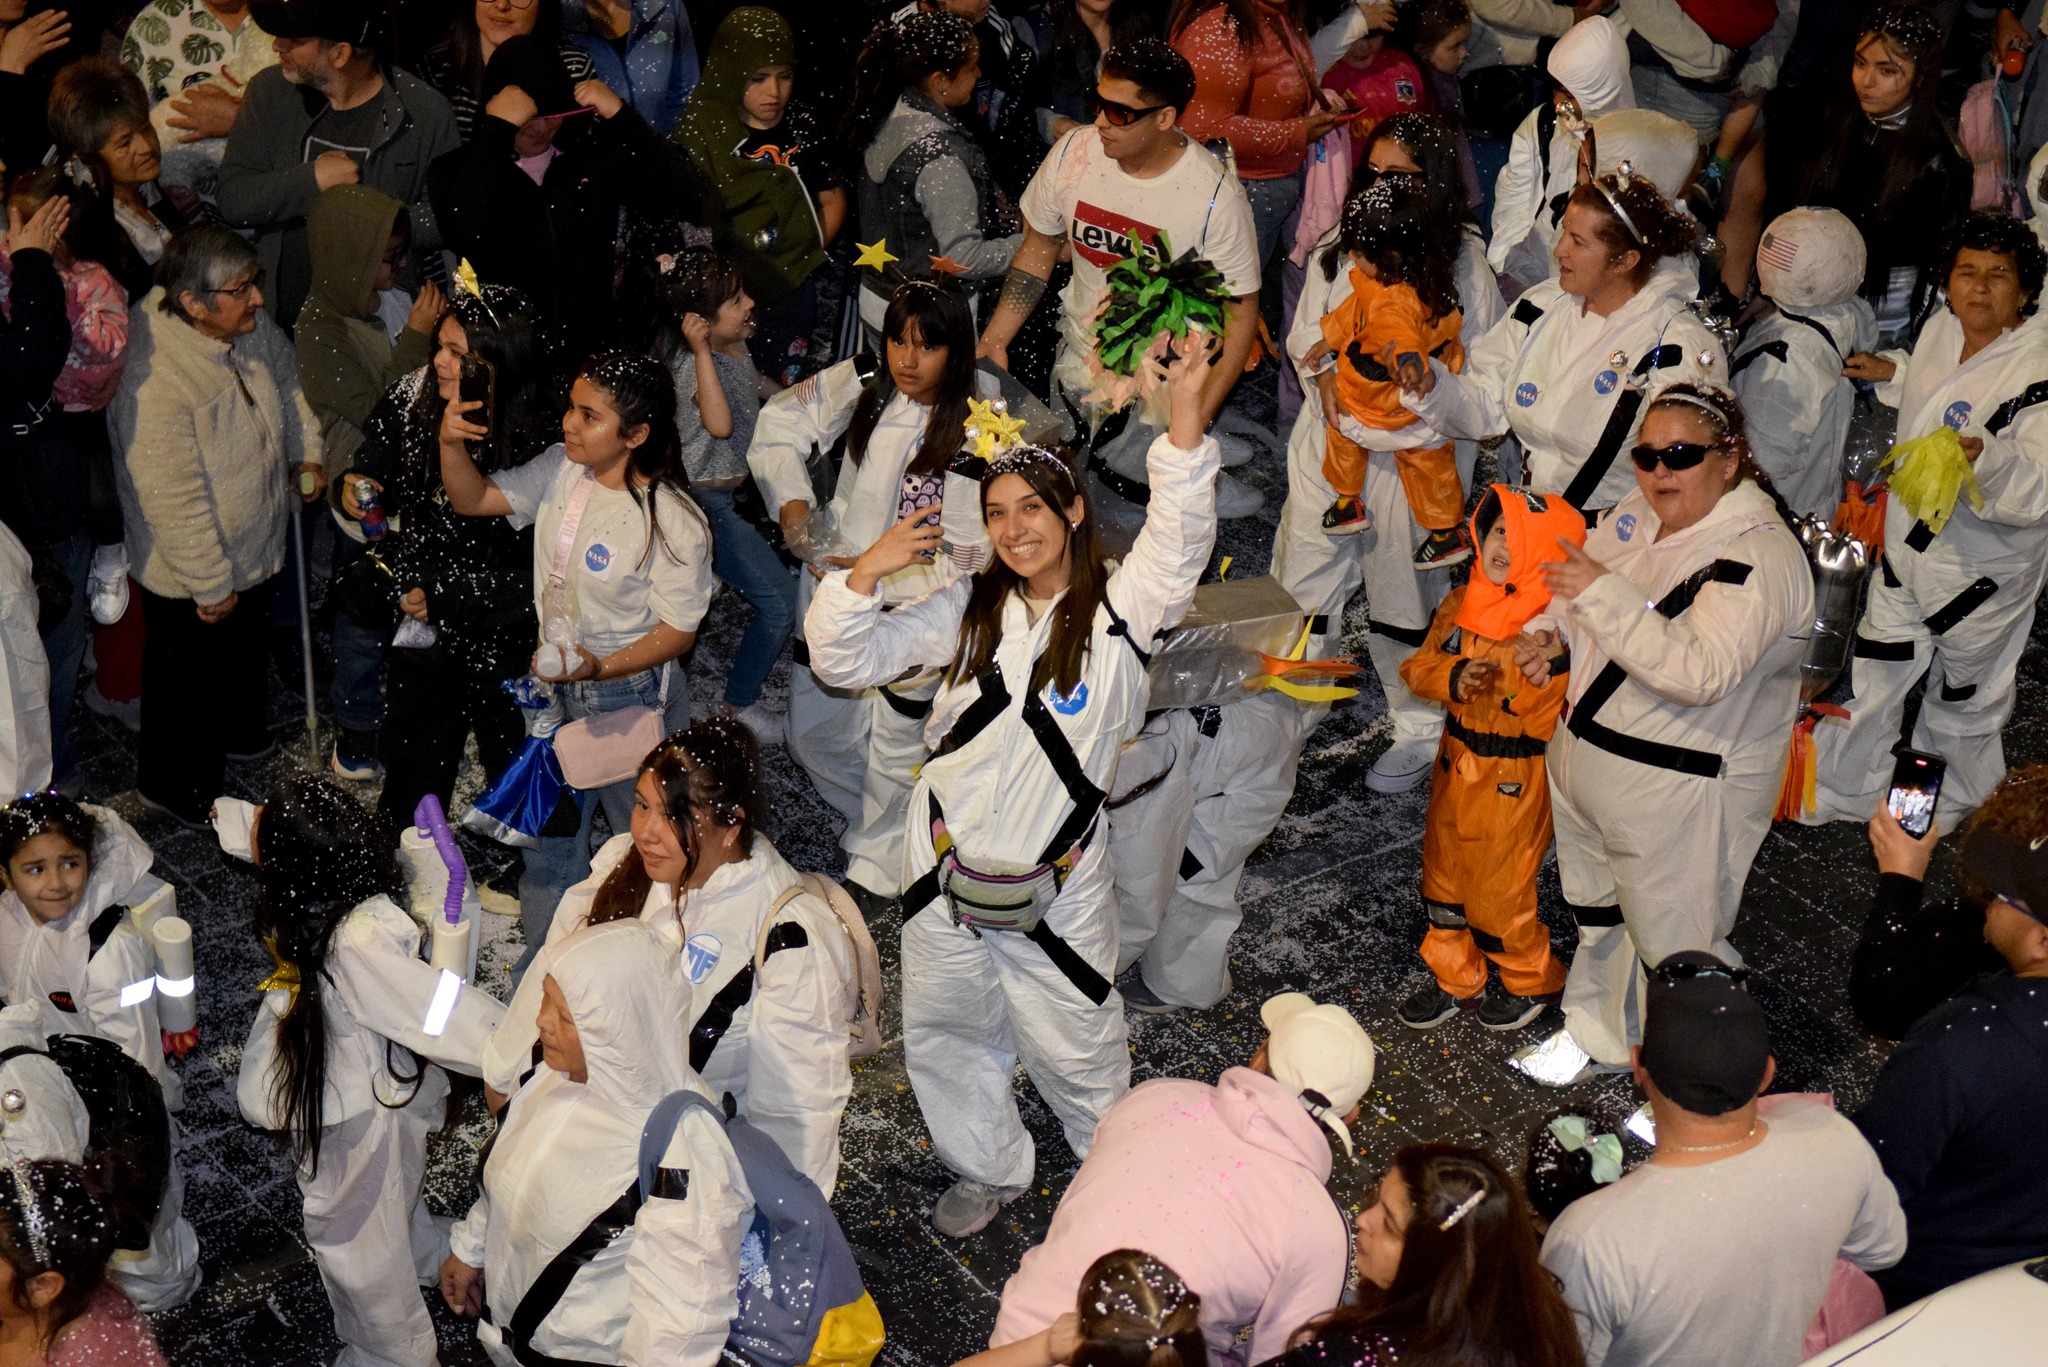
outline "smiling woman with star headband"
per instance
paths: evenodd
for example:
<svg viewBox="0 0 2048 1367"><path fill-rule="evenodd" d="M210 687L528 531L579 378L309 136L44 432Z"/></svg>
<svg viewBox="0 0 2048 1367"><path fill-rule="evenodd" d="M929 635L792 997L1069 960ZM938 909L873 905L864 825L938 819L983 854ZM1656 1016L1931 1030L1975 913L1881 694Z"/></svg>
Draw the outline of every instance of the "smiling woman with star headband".
<svg viewBox="0 0 2048 1367"><path fill-rule="evenodd" d="M913 508L845 570L825 576L804 622L814 672L823 685L854 690L929 669L943 672L922 731L933 752L919 767L904 830L903 1018L907 1068L939 1156L959 1179L934 1210L936 1228L953 1238L972 1234L1021 1193L1034 1169L1032 1141L1018 1116L1011 1076L1019 1059L1060 1121L1075 1153L1086 1154L1097 1120L1130 1086L1123 1006L1110 982L1117 962L1113 872L1099 818L1123 744L1141 727L1149 696L1147 652L1158 630L1181 620L1214 544L1218 444L1204 436L1203 392L1218 339L1190 329L1168 371L1169 428L1149 448L1150 505L1131 553L1113 567L1096 546L1096 515L1069 459L1035 445L1008 446L994 410L977 410L972 437L992 455L981 480L979 510L996 558L987 568L887 610L886 581L933 556L949 532Z"/></svg>

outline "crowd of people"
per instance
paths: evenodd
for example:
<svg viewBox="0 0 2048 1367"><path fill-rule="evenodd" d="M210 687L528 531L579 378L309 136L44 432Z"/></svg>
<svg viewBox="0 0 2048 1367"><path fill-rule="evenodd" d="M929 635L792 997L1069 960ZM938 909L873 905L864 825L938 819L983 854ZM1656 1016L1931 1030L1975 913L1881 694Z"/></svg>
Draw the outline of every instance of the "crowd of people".
<svg viewBox="0 0 2048 1367"><path fill-rule="evenodd" d="M886 1331L830 1215L854 1063L882 1048L873 936L899 933L902 1061L948 1187L929 1211L940 1236L970 1240L1035 1180L1019 1066L1081 1163L1044 1238L1010 1275L983 1367L1071 1363L1786 1367L1917 1299L2048 1249L2048 1191L2034 1145L2048 1116L2048 766L2007 771L2001 741L2048 565L2048 118L2031 105L2048 22L2032 7L1697 0L931 0L845 11L651 0L158 0L124 14L0 1L0 789L0 1158L0 1364L162 1363L146 1314L184 1303L202 1279L180 1156L191 931L153 906L150 845L85 777L72 715L80 702L135 732L134 819L213 833L260 885L252 933L272 960L238 1064L242 1116L285 1140L349 1367L433 1367L432 1288L499 1363L870 1362ZM1555 1111L1515 1165L1453 1143L1401 1148L1350 1232L1328 1186L1374 1081L1375 1044L1351 1011L1289 991L1263 1002L1264 1042L1242 1068L1133 1086L1127 1014L1205 1010L1230 998L1240 876L1287 806L1362 589L1365 679L1388 715L1369 790L1428 789L1414 983L1392 1012L1409 1029L1528 1031L1511 1063L1531 1086L1632 1074L1648 1157L1629 1167L1620 1116ZM1787 1092L1734 935L1750 868L1774 821L1867 821L1880 888L1846 985L1859 1024L1896 1046L1861 1110ZM797 871L770 843L763 749L781 748L843 824L844 879ZM481 892L517 917L521 951L501 995L478 982L462 860L444 815L518 853ZM252 803L226 797L228 765L270 755L272 674L332 721L319 761ZM422 1197L428 1135L478 1093L495 1127L453 1228ZM1251 461L1286 469L1267 578L1217 582L1217 523L1260 511ZM1553 854L1577 942L1562 954L1538 914L1537 877ZM1959 832L1955 899L1921 906L1936 843ZM695 651L710 613L742 617L729 660ZM693 718L691 673L715 670L722 702ZM486 793L456 810L471 740Z"/></svg>

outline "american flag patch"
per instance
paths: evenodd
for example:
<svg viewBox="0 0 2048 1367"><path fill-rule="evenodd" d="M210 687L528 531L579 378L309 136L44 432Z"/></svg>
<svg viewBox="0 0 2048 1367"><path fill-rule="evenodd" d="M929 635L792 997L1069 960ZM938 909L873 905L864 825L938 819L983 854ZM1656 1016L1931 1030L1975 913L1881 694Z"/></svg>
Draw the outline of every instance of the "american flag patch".
<svg viewBox="0 0 2048 1367"><path fill-rule="evenodd" d="M1797 245L1767 232L1761 240L1757 254L1759 262L1781 272L1789 272L1793 267L1797 254Z"/></svg>

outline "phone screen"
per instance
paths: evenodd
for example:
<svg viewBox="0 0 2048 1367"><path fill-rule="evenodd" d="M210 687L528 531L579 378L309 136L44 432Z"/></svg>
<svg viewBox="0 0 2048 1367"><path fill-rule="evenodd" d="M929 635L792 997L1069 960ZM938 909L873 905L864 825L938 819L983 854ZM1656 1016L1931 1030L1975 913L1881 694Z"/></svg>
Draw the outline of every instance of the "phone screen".
<svg viewBox="0 0 2048 1367"><path fill-rule="evenodd" d="M1916 838L1924 836L1933 825L1946 763L1940 757L1912 750L1901 750L1898 754L1887 799L1887 809L1903 830Z"/></svg>
<svg viewBox="0 0 2048 1367"><path fill-rule="evenodd" d="M458 396L465 402L480 402L482 407L469 413L467 419L479 427L490 428L494 410L495 368L487 361L470 353L462 357Z"/></svg>

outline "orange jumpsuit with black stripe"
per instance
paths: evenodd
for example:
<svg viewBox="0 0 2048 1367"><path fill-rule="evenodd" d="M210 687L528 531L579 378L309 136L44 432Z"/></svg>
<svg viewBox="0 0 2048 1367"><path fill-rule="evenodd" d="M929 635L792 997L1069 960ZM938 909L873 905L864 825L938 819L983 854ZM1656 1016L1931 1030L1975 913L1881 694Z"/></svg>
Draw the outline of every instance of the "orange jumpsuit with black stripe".
<svg viewBox="0 0 2048 1367"><path fill-rule="evenodd" d="M1503 988L1521 997L1560 992L1566 973L1537 914L1536 877L1553 832L1544 754L1565 700L1568 677L1560 670L1541 688L1530 684L1516 663L1513 643L1528 621L1548 605L1548 592L1536 566L1561 557L1557 537L1584 541L1584 518L1559 497L1529 494L1495 485L1508 525L1510 568L1505 585L1490 584L1476 562L1470 583L1453 591L1439 608L1421 648L1401 666L1401 677L1414 694L1446 705L1445 725L1435 765L1424 839L1422 893L1429 925L1420 950L1442 989L1462 999L1479 995L1485 987L1488 959L1498 966ZM1499 673L1468 700L1456 699L1456 685L1466 670L1481 659L1498 665Z"/></svg>
<svg viewBox="0 0 2048 1367"><path fill-rule="evenodd" d="M1462 313L1456 309L1433 319L1412 286L1370 278L1354 266L1350 276L1353 292L1321 321L1324 340L1336 354L1335 384L1340 410L1364 427L1384 431L1400 430L1418 420L1403 404L1400 386L1379 360L1384 348L1440 359L1453 373L1463 370ZM1417 526L1434 531L1455 527L1462 518L1465 500L1450 441L1434 447L1393 450L1403 489ZM1327 413L1324 476L1336 493L1357 497L1363 490L1368 451L1342 434L1335 413Z"/></svg>

